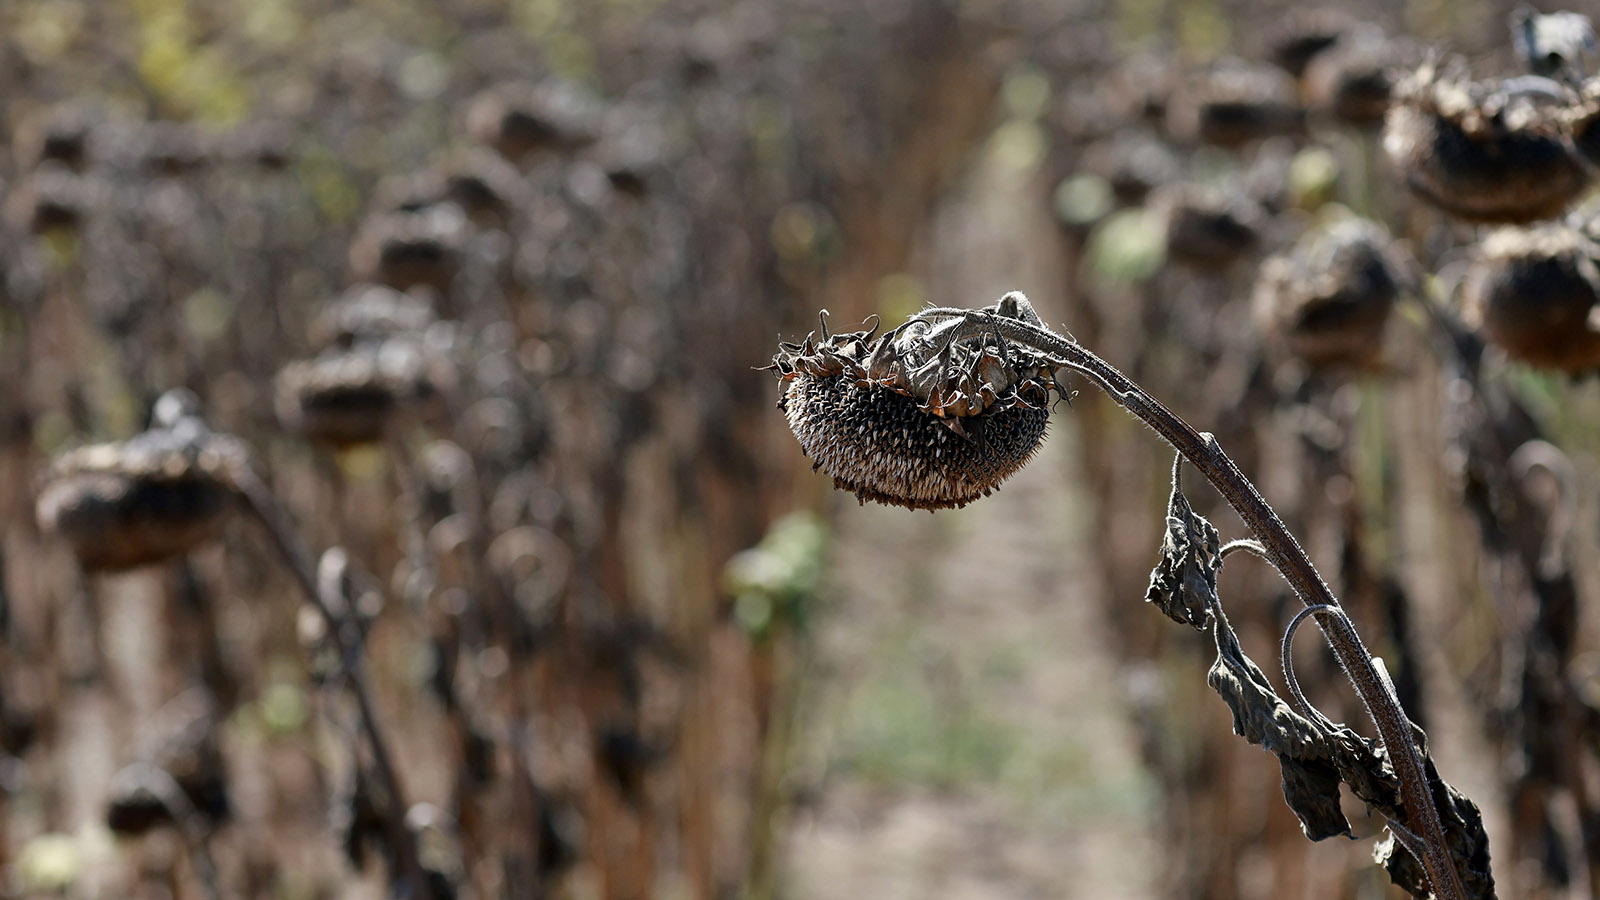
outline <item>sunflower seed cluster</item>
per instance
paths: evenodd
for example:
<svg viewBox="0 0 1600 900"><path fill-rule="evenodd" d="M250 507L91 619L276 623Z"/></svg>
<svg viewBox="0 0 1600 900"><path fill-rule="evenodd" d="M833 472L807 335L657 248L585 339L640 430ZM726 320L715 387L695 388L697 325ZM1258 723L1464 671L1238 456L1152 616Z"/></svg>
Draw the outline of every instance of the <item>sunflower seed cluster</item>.
<svg viewBox="0 0 1600 900"><path fill-rule="evenodd" d="M35 511L41 527L65 537L82 566L92 570L124 570L185 552L217 532L228 509L232 471L247 458L247 449L236 438L211 432L195 413L197 405L186 392L171 392L157 403L154 427L124 442L83 446L57 457L45 475Z"/></svg>
<svg viewBox="0 0 1600 900"><path fill-rule="evenodd" d="M844 334L812 333L802 344L783 343L771 366L785 387L779 404L807 456L842 489L853 491L859 499L926 510L960 506L989 493L1030 459L1046 433L1049 393L1059 366L1044 354L1006 342L993 334L953 339L962 320L914 317L899 328L874 338L876 328ZM1039 321L1030 306L1012 296L982 313Z"/></svg>
<svg viewBox="0 0 1600 900"><path fill-rule="evenodd" d="M1385 125L1384 149L1411 191L1430 204L1471 222L1518 224L1559 215L1578 199L1589 178L1584 167L1570 150L1569 99L1561 85L1532 76L1496 83L1477 83L1445 72L1434 62L1425 63L1396 87L1396 97Z"/></svg>

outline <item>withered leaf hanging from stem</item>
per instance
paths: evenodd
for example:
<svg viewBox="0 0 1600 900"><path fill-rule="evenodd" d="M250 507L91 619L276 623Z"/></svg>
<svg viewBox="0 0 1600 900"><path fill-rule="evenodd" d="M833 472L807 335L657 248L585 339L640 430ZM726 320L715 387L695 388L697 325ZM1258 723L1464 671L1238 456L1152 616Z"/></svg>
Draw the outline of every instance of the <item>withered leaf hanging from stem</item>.
<svg viewBox="0 0 1600 900"><path fill-rule="evenodd" d="M1408 820L1394 770L1383 745L1307 709L1303 714L1279 695L1266 675L1244 652L1222 608L1216 580L1224 559L1218 529L1194 511L1181 489L1181 454L1175 461L1161 557L1152 573L1146 599L1175 621L1203 630L1212 626L1218 655L1208 672L1208 682L1232 710L1234 732L1278 757L1285 799L1309 839L1319 841L1337 835L1353 836L1340 804L1341 783L1388 820L1393 830ZM1412 725L1434 801L1441 818L1446 842L1468 896L1474 900L1492 900L1495 895L1481 814L1472 801L1441 780L1427 750L1425 735ZM1374 852L1394 883L1418 898L1432 897L1425 872L1415 857L1401 848L1392 833ZM1325 615L1333 627L1351 627L1343 612L1334 606Z"/></svg>
<svg viewBox="0 0 1600 900"><path fill-rule="evenodd" d="M1181 454L1174 461L1172 484L1160 559L1153 570L1145 599L1175 621L1202 630L1211 622L1213 604L1217 602L1217 574L1222 564L1219 532L1209 521L1195 512L1181 490Z"/></svg>
<svg viewBox="0 0 1600 900"><path fill-rule="evenodd" d="M1218 604L1216 611L1216 659L1205 677L1234 714L1234 733L1277 756L1283 771L1283 795L1312 842L1351 832L1339 806L1339 781L1343 781L1357 797L1388 819L1391 824L1406 822L1405 811L1388 751L1342 724L1325 725L1301 715L1279 695L1260 668L1239 648L1237 635ZM1423 732L1412 725L1450 852L1469 898L1489 900L1494 897L1494 878L1490 871L1490 846L1477 805L1439 778ZM1430 897L1427 876L1411 853L1401 850L1392 834L1373 851L1394 882L1415 897Z"/></svg>
<svg viewBox="0 0 1600 900"><path fill-rule="evenodd" d="M1340 806L1340 782L1348 784L1355 795L1389 820L1392 826L1407 821L1397 781L1385 748L1343 725L1319 722L1297 711L1276 692L1263 671L1244 652L1219 603L1214 609L1214 636L1219 656L1208 671L1208 682L1232 711L1234 732L1279 757L1285 800L1300 821L1306 836L1316 842L1336 835L1352 835ZM1472 801L1441 780L1426 747L1426 736L1413 726L1447 843L1468 896L1476 900L1492 900L1495 894L1488 853L1488 842L1479 811ZM1393 882L1416 897L1431 897L1425 872L1411 853L1401 850L1392 834L1374 850L1378 862L1384 865Z"/></svg>

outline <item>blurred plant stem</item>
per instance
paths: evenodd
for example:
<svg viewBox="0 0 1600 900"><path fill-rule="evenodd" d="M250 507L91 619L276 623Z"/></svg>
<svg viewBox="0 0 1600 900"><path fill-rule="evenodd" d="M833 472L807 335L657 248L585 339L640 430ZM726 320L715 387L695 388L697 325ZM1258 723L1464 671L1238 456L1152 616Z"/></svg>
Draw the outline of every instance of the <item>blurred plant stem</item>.
<svg viewBox="0 0 1600 900"><path fill-rule="evenodd" d="M415 838L405 823L406 801L373 703L362 660L362 638L359 625L344 599L341 586L349 563L345 552L335 547L326 553L316 568L271 492L247 464L231 473L233 487L243 497L250 512L261 522L304 595L320 615L337 650L343 676L356 704L362 729L366 733L379 786L385 795L382 813L397 876L411 883L416 900L433 900L428 882L420 863Z"/></svg>

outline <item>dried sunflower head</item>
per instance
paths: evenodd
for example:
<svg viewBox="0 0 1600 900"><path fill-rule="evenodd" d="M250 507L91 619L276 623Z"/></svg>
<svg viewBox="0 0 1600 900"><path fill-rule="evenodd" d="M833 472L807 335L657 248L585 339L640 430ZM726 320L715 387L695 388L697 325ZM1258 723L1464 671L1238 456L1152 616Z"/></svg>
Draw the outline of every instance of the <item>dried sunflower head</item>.
<svg viewBox="0 0 1600 900"><path fill-rule="evenodd" d="M475 225L482 228L506 228L517 211L528 203L528 192L522 176L510 162L491 150L481 147L467 147L447 154L422 171L404 176L390 176L378 185L376 205L379 209L416 212L436 204L451 202L458 206Z"/></svg>
<svg viewBox="0 0 1600 900"><path fill-rule="evenodd" d="M508 159L516 161L541 151L569 151L593 143L599 136L601 109L596 100L571 85L558 81L536 85L503 83L476 96L469 105L466 117L466 129L473 138L491 147Z"/></svg>
<svg viewBox="0 0 1600 900"><path fill-rule="evenodd" d="M1351 219L1334 223L1309 231L1288 254L1270 258L1262 265L1254 293L1255 315L1263 330L1282 339L1291 352L1313 365L1368 365L1381 354L1383 334L1399 290L1403 271L1389 235L1380 225L1365 219Z"/></svg>
<svg viewBox="0 0 1600 900"><path fill-rule="evenodd" d="M1305 92L1312 107L1328 114L1340 122L1360 128L1375 128L1382 124L1391 101L1394 85L1391 69L1399 50L1380 35L1368 35L1341 40L1337 45L1311 59L1303 77Z"/></svg>
<svg viewBox="0 0 1600 900"><path fill-rule="evenodd" d="M446 293L456 274L471 226L463 210L454 203L439 203L417 209L388 212L369 217L361 226L352 242L349 255L352 269L358 279L381 282L402 291L424 285Z"/></svg>
<svg viewBox="0 0 1600 900"><path fill-rule="evenodd" d="M232 471L246 459L247 451L237 439L210 431L198 416L198 401L186 391L172 391L157 402L152 428L126 442L82 447L58 456L46 473L35 511L42 527L66 537L81 565L91 570L120 570L161 561L184 552L217 533L229 507Z"/></svg>
<svg viewBox="0 0 1600 900"><path fill-rule="evenodd" d="M1226 60L1181 89L1168 111L1168 127L1172 133L1186 139L1227 148L1238 148L1269 137L1302 133L1305 125L1305 111L1298 101L1292 79L1277 68L1247 64L1237 60Z"/></svg>
<svg viewBox="0 0 1600 900"><path fill-rule="evenodd" d="M1428 62L1398 84L1384 127L1384 150L1412 192L1430 204L1460 218L1475 222L1517 224L1558 216L1578 199L1589 179L1583 165L1569 149L1569 127L1565 92L1557 84L1529 76L1502 84L1475 83L1442 74L1435 63Z"/></svg>
<svg viewBox="0 0 1600 900"><path fill-rule="evenodd" d="M1337 45L1351 29L1352 23L1347 15L1333 9L1296 7L1291 9L1281 25L1268 39L1270 44L1269 55L1273 62L1295 78L1300 78L1314 59Z"/></svg>
<svg viewBox="0 0 1600 900"><path fill-rule="evenodd" d="M1266 212L1250 198L1207 186L1180 184L1165 187L1152 196L1151 205L1164 223L1168 257L1196 268L1211 270L1225 268L1254 249L1259 239L1259 229Z"/></svg>
<svg viewBox="0 0 1600 900"><path fill-rule="evenodd" d="M807 456L842 489L853 491L859 499L920 509L959 507L989 493L1030 459L1046 434L1049 395L1059 364L1044 353L1004 339L977 326L984 316L1014 318L1038 327L1039 318L1022 294L1012 293L990 307L967 316L919 314L891 332L874 337L877 328L831 335L825 325L801 344L783 343L769 368L777 372L784 391L778 403Z"/></svg>
<svg viewBox="0 0 1600 900"><path fill-rule="evenodd" d="M343 448L382 440L394 424L412 414L422 412L453 386L454 374L446 355L419 335L405 335L358 344L348 349L334 348L312 359L293 362L283 368L277 378L277 413L281 422L315 442Z"/></svg>
<svg viewBox="0 0 1600 900"><path fill-rule="evenodd" d="M1592 165L1600 165L1600 79L1587 82L1582 86L1578 100L1565 114L1574 147L1581 156Z"/></svg>
<svg viewBox="0 0 1600 900"><path fill-rule="evenodd" d="M50 108L38 114L26 118L17 127L13 142L15 159L20 169L28 170L46 161L54 161L76 172L81 172L90 161L92 135L97 117L90 110L74 105L63 105Z"/></svg>
<svg viewBox="0 0 1600 900"><path fill-rule="evenodd" d="M1149 133L1125 129L1086 148L1082 163L1083 170L1106 179L1118 203L1124 205L1137 205L1143 202L1149 193L1162 185L1179 180L1183 175L1183 163L1172 148Z"/></svg>
<svg viewBox="0 0 1600 900"><path fill-rule="evenodd" d="M1492 234L1480 245L1462 286L1465 318L1491 342L1502 349L1509 357L1531 365L1576 373L1600 369L1600 269L1596 263L1597 245L1578 230L1563 225L1551 224L1524 229L1503 229Z"/></svg>
<svg viewBox="0 0 1600 900"><path fill-rule="evenodd" d="M433 305L425 290L402 292L380 284L358 284L349 288L335 301L321 311L310 325L310 339L318 347L336 346L348 347L367 340L381 340L392 335L421 333L435 321Z"/></svg>
<svg viewBox="0 0 1600 900"><path fill-rule="evenodd" d="M140 169L154 176L177 178L195 174L211 166L214 161L215 143L191 124L175 122L152 122L146 124L133 135L129 148Z"/></svg>
<svg viewBox="0 0 1600 900"><path fill-rule="evenodd" d="M138 836L159 827L174 825L172 803L186 804L211 826L227 821L231 814L226 761L218 740L217 720L209 706L186 695L174 700L153 724L157 730L146 746L139 748L138 761L121 770L111 782L105 818L108 829L119 836Z"/></svg>
<svg viewBox="0 0 1600 900"><path fill-rule="evenodd" d="M36 234L76 230L82 223L95 199L93 188L86 176L77 174L59 161L46 160L20 180L7 198L4 209L6 217L15 225Z"/></svg>

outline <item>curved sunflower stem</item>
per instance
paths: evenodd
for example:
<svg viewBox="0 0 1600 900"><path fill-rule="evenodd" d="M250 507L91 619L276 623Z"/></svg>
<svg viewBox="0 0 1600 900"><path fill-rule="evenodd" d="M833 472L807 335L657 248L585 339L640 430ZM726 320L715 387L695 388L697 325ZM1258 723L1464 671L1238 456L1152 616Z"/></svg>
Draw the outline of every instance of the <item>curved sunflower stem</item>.
<svg viewBox="0 0 1600 900"><path fill-rule="evenodd" d="M1347 677L1374 722L1393 765L1409 821L1402 825L1419 838L1424 852L1419 856L1435 896L1441 900L1468 900L1451 856L1423 763L1412 733L1413 725L1347 617L1330 613L1343 609L1295 537L1211 434L1199 431L1093 352L1045 327L1017 318L967 309L936 308L923 311L913 318L955 320L933 330L928 337L951 342L997 330L1008 339L1054 357L1051 361L1083 375L1156 432L1206 477L1241 518L1262 547L1262 556L1275 567L1306 607L1321 608L1316 618ZM1026 305L1026 297L1013 291L1000 304Z"/></svg>
<svg viewBox="0 0 1600 900"><path fill-rule="evenodd" d="M273 495L249 465L239 465L230 475L231 484L255 518L262 524L308 602L316 609L338 651L341 673L356 705L360 725L366 736L379 785L390 801L383 812L384 827L393 855L395 873L411 885L413 900L433 900L429 884L421 864L415 837L405 823L406 800L374 705L363 661L363 639L352 611L348 609L340 587L349 560L338 547L325 553L320 566L316 566Z"/></svg>

